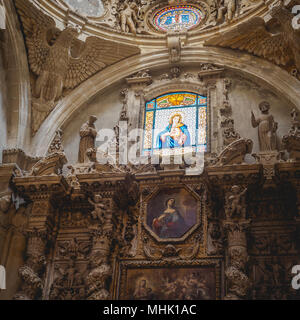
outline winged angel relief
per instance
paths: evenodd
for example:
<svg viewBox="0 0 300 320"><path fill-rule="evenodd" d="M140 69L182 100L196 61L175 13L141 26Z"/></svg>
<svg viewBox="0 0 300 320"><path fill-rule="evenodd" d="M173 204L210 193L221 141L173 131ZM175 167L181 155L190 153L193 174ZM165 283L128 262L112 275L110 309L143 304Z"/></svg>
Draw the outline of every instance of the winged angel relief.
<svg viewBox="0 0 300 320"><path fill-rule="evenodd" d="M292 24L293 14L281 4L273 7L273 8L270 12L271 17L277 22L277 29L275 33L271 33L263 18L255 17L240 25L235 30L232 30L206 41L205 45L227 47L242 50L271 61L283 67L294 75L300 77L300 31L293 29Z"/></svg>
<svg viewBox="0 0 300 320"><path fill-rule="evenodd" d="M61 31L56 26L55 20L43 13L27 0L16 0L16 5L21 18L26 39L30 69L36 77L35 82L32 88L33 98L32 111L32 128L33 134L38 130L41 124L54 107L56 103L62 95L65 89L73 89L81 83L102 69L132 55L138 54L140 51L137 47L106 40L92 36L87 38L85 42L78 39L78 31L69 27Z"/></svg>

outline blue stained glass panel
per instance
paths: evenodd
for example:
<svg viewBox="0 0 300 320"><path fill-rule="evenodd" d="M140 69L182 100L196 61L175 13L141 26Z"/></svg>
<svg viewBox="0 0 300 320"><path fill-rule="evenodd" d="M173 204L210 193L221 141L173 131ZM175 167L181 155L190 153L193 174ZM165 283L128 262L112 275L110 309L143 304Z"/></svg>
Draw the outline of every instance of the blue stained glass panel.
<svg viewBox="0 0 300 320"><path fill-rule="evenodd" d="M190 19L189 15L182 15L182 23L189 23L189 19Z"/></svg>
<svg viewBox="0 0 300 320"><path fill-rule="evenodd" d="M161 153L164 154L172 154L189 152L193 151L200 152L205 152L207 148L207 98L191 92L175 92L168 94L162 95L151 101L146 103L146 108L145 112L144 125L143 154L145 155Z"/></svg>
<svg viewBox="0 0 300 320"><path fill-rule="evenodd" d="M173 6L167 7L157 12L154 16L153 24L160 30L165 31L171 30L177 31L190 29L196 27L200 23L204 16L203 12L198 8L193 6L187 5L180 6Z"/></svg>

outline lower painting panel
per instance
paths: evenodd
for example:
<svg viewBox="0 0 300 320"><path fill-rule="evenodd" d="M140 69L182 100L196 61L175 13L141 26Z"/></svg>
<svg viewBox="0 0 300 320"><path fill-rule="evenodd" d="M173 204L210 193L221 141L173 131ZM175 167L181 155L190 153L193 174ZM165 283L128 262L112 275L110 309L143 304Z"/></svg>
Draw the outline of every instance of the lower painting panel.
<svg viewBox="0 0 300 320"><path fill-rule="evenodd" d="M158 267L160 266L143 267L123 266L121 276L120 299L133 300L212 300L219 299L220 285L219 277L220 271L218 265L201 265L177 267Z"/></svg>

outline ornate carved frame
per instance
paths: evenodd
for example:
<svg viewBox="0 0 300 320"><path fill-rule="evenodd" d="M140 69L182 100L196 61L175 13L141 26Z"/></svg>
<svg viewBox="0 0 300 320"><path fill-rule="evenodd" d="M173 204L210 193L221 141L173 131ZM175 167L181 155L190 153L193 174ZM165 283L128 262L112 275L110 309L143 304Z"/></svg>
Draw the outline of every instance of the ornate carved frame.
<svg viewBox="0 0 300 320"><path fill-rule="evenodd" d="M120 274L118 283L120 284L114 293L114 298L119 300L125 299L126 295L126 289L127 269L134 269L153 268L166 267L170 268L175 267L177 268L184 267L188 268L198 266L210 266L215 268L216 288L216 300L220 300L222 291L221 284L221 279L222 261L219 259L211 259L207 259L195 260L163 260L152 262L154 261L124 261L120 262L119 268Z"/></svg>
<svg viewBox="0 0 300 320"><path fill-rule="evenodd" d="M165 2L163 3L159 3L153 6L146 12L144 20L147 22L148 27L151 31L152 32L160 34L166 33L162 31L157 28L153 23L153 19L156 13L160 10L166 7L169 7L173 5L171 5ZM199 2L193 1L187 1L189 2L182 4L185 5L190 5L201 10L204 15L203 19L200 22L196 27L191 29L193 31L203 27L203 26L209 18L210 12L208 4L203 1ZM172 6L176 6L176 3L175 5Z"/></svg>
<svg viewBox="0 0 300 320"><path fill-rule="evenodd" d="M188 188L184 185L174 184L176 185L165 185L161 187L159 186L155 188L151 194L146 197L143 201L142 208L142 225L147 231L157 242L162 243L176 243L185 241L190 235L192 235L201 224L202 222L202 214L201 197L195 192ZM197 219L196 224L189 229L182 237L178 238L171 238L163 239L156 235L149 227L146 222L147 214L147 208L149 203L153 197L157 195L161 191L167 189L181 189L183 188L191 195L197 200L197 210L196 208L197 215Z"/></svg>

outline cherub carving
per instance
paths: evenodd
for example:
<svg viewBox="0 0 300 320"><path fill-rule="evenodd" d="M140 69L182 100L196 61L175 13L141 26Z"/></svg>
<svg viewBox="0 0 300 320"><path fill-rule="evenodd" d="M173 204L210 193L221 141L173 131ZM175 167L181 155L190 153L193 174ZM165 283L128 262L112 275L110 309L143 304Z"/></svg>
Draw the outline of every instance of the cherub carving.
<svg viewBox="0 0 300 320"><path fill-rule="evenodd" d="M126 0L122 9L121 7L120 13L120 17L121 27L122 32L128 32L128 29L131 33L136 34L137 30L136 29L136 25L138 21L137 14L137 10L138 8L135 2L129 4Z"/></svg>
<svg viewBox="0 0 300 320"><path fill-rule="evenodd" d="M227 21L231 21L233 19L236 9L236 0L224 0L224 2L226 9L226 19Z"/></svg>
<svg viewBox="0 0 300 320"><path fill-rule="evenodd" d="M105 211L107 210L107 206L104 203L102 196L99 194L98 194L94 196L94 201L92 201L89 197L88 199L89 203L93 205L94 206L94 210L91 213L92 217L94 220L98 220L101 225L105 222L104 221Z"/></svg>
<svg viewBox="0 0 300 320"><path fill-rule="evenodd" d="M226 22L228 22L232 20L234 16L236 9L236 0L221 0L219 4L217 20L218 22L222 22L225 17Z"/></svg>
<svg viewBox="0 0 300 320"><path fill-rule="evenodd" d="M245 219L246 217L246 207L244 199L244 196L247 191L247 187L242 191L240 191L240 187L236 185L233 185L231 189L231 194L228 196L227 201L225 208L226 218L229 219L237 218L241 218Z"/></svg>

